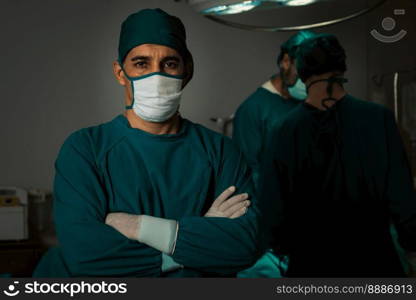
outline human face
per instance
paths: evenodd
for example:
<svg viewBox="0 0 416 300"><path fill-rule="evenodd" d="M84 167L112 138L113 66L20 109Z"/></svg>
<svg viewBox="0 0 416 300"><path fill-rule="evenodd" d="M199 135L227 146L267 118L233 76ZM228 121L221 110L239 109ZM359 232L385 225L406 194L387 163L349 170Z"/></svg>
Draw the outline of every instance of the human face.
<svg viewBox="0 0 416 300"><path fill-rule="evenodd" d="M296 67L295 60L291 58L288 54L284 54L283 58L280 64L280 65L282 76L283 81L285 86L291 86L295 84L298 76Z"/></svg>
<svg viewBox="0 0 416 300"><path fill-rule="evenodd" d="M151 44L143 44L132 49L127 55L123 63L123 67L128 76L132 77L136 77L145 75L156 72L165 73L171 75L184 75L184 63L182 58L176 50L166 46ZM131 103L133 98L130 81L127 78L118 62L113 62L113 68L114 74L119 83L124 87L127 95L126 104Z"/></svg>

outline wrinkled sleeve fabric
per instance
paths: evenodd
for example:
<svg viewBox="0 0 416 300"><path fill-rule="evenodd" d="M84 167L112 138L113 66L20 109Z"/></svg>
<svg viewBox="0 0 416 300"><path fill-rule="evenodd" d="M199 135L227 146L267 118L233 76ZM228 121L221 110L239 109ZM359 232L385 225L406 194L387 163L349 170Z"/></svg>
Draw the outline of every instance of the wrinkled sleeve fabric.
<svg viewBox="0 0 416 300"><path fill-rule="evenodd" d="M241 105L237 111L233 123L233 140L243 153L247 162L252 169L254 182L257 186L258 181L263 140L262 134L261 121L255 118L260 118L259 113L256 106L251 104L251 102L247 101Z"/></svg>
<svg viewBox="0 0 416 300"><path fill-rule="evenodd" d="M406 251L416 251L416 196L413 184L413 178L411 172L410 167L399 132L393 114L389 110L385 110L385 127L388 156L389 160L388 165L388 171L385 188L385 195L389 201L392 218L397 230L400 244Z"/></svg>
<svg viewBox="0 0 416 300"><path fill-rule="evenodd" d="M185 217L179 220L179 227L175 250L172 257L178 263L186 267L200 270L207 273L226 275L235 273L253 264L261 253L259 245L259 209L250 171L241 153L228 139L224 139L223 152L216 168L215 181L215 198L229 186L234 185L238 190L233 194L248 193L252 203L244 216L233 219L214 217Z"/></svg>
<svg viewBox="0 0 416 300"><path fill-rule="evenodd" d="M262 227L265 231L267 239L272 249L277 250L281 253L283 249L280 248L282 236L281 234L285 221L285 201L290 198L291 189L293 185L291 176L290 167L287 163L290 162L295 163L294 151L291 151L289 146L290 140L282 126L274 130L267 142L266 149L261 161L259 184L259 205L262 217ZM280 145L284 144L287 147L277 147L278 143Z"/></svg>
<svg viewBox="0 0 416 300"><path fill-rule="evenodd" d="M120 277L151 277L160 275L161 259L161 252L143 244L130 240L111 227L105 224L105 218L108 212L106 190L101 177L88 136L80 131L69 137L62 147L55 164L56 172L54 183L54 216L57 234L63 258L72 276L81 277L87 276Z"/></svg>

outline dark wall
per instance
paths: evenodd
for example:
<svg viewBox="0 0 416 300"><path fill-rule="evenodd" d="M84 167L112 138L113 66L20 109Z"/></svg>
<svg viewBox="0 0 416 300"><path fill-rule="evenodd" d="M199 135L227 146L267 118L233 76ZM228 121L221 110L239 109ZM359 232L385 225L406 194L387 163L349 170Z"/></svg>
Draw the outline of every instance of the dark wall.
<svg viewBox="0 0 416 300"><path fill-rule="evenodd" d="M268 33L244 31L219 25L200 16L182 1L178 3L167 0L152 1L148 0L1 0L0 5L0 38L1 85L0 132L1 141L0 154L0 185L14 185L28 187L51 188L53 174L53 164L60 146L66 137L74 130L110 120L123 110L123 91L113 78L111 65L117 54L117 46L120 24L128 14L147 7L159 7L182 18L188 32L188 43L195 60L195 76L185 90L181 107L182 114L187 118L215 129L215 125L209 121L209 117L230 115L247 96L277 71L275 62L279 47L292 33ZM390 8L385 8L366 17L320 30L337 34L347 51L349 68L347 76L350 80L348 89L358 97L366 98L370 73L393 70L397 66L396 59L402 60L404 67L408 61L405 55L415 57L411 52L404 52L404 45L411 44L411 37L397 45L381 45L375 42L369 33L370 29L378 26L382 17L390 12ZM276 22L305 22L309 15L318 14L330 18L337 8L333 6L333 11L323 11L312 8L293 17L289 14L276 11ZM266 18L262 14L250 20L255 23L262 23ZM402 26L414 27L414 22L407 16L408 22ZM390 53L392 47L396 47L395 58L383 53ZM412 14L416 11L413 5Z"/></svg>

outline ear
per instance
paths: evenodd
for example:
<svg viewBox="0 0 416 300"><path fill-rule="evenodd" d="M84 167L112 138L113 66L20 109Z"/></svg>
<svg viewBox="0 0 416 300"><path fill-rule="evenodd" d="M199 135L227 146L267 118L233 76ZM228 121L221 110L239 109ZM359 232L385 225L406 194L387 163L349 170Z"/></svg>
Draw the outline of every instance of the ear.
<svg viewBox="0 0 416 300"><path fill-rule="evenodd" d="M291 64L291 60L290 56L286 53L285 53L280 63L280 67L284 69L284 70L288 70L290 68Z"/></svg>
<svg viewBox="0 0 416 300"><path fill-rule="evenodd" d="M125 86L128 84L128 83L124 75L124 73L118 61L114 61L113 64L113 72L116 79L119 83L120 85Z"/></svg>

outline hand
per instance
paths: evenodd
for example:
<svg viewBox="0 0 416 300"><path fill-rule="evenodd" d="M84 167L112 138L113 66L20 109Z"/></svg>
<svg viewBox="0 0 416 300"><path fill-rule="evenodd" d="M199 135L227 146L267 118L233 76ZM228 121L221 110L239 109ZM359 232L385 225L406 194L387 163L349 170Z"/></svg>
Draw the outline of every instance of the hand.
<svg viewBox="0 0 416 300"><path fill-rule="evenodd" d="M235 191L237 189L233 186L228 188L217 197L208 211L205 215L205 217L214 217L237 218L245 214L247 210L247 208L250 204L247 193L239 194L229 198Z"/></svg>
<svg viewBox="0 0 416 300"><path fill-rule="evenodd" d="M138 240L139 236L139 231L141 220L141 215L136 215L124 213L109 213L106 218L105 223L118 231L129 239Z"/></svg>

